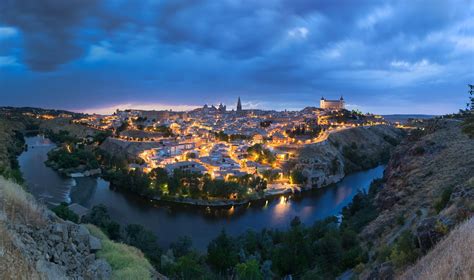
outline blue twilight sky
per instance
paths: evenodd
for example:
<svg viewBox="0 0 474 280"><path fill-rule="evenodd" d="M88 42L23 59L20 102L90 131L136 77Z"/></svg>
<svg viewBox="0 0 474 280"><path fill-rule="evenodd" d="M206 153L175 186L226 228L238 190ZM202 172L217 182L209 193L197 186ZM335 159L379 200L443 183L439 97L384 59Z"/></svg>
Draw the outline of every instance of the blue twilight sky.
<svg viewBox="0 0 474 280"><path fill-rule="evenodd" d="M343 95L350 108L377 113L420 113L435 114L453 112L465 106L467 99L467 83L474 83L474 0L436 0L378 1L357 0L157 0L131 1L115 0L2 0L0 4L0 106L34 106L94 112L107 112L119 107L188 109L205 103L214 104L222 102L233 108L239 95L245 108L280 109L300 109L306 106L317 106L322 95L328 98L338 98Z"/></svg>

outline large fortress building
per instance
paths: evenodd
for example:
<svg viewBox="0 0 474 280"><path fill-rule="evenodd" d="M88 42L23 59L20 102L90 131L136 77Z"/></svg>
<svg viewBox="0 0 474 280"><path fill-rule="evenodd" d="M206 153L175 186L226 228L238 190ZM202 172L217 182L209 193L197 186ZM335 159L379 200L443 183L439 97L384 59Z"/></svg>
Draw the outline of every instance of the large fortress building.
<svg viewBox="0 0 474 280"><path fill-rule="evenodd" d="M345 108L345 102L342 96L341 97L339 100L328 100L323 97L321 98L320 103L320 108L325 110L329 110L336 111L341 110Z"/></svg>

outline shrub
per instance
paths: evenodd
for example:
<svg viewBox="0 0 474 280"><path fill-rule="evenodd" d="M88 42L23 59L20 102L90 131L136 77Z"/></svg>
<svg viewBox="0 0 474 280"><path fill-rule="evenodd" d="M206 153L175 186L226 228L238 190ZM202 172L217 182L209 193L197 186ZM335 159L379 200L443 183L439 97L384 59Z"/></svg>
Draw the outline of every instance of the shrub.
<svg viewBox="0 0 474 280"><path fill-rule="evenodd" d="M99 227L105 232L107 233L108 237L114 240L118 240L121 238L120 233L120 225L111 219L108 213L106 206L101 204L94 206L90 212L81 219L85 223L90 223Z"/></svg>
<svg viewBox="0 0 474 280"><path fill-rule="evenodd" d="M247 280L263 280L263 276L260 270L258 262L254 259L251 259L247 261L248 262L238 264L236 267L237 275L238 275L238 279Z"/></svg>
<svg viewBox="0 0 474 280"><path fill-rule="evenodd" d="M172 279L208 279L210 278L206 271L204 266L202 260L197 253L190 253L179 258L175 263L171 265L169 274L168 276Z"/></svg>
<svg viewBox="0 0 474 280"><path fill-rule="evenodd" d="M376 259L380 262L384 262L390 259L391 252L392 248L386 245L383 245L377 250L376 255Z"/></svg>
<svg viewBox="0 0 474 280"><path fill-rule="evenodd" d="M391 261L398 267L402 267L412 263L416 260L419 254L414 242L414 238L415 238L411 232L407 230L402 233L398 238L391 252L390 257Z"/></svg>
<svg viewBox="0 0 474 280"><path fill-rule="evenodd" d="M446 206L450 199L453 189L452 187L448 187L443 190L443 191L440 198L435 202L434 207L437 213L441 212Z"/></svg>
<svg viewBox="0 0 474 280"><path fill-rule="evenodd" d="M79 218L80 217L68 208L68 204L63 202L59 205L53 208L52 209L53 212L62 219L71 221L78 224Z"/></svg>

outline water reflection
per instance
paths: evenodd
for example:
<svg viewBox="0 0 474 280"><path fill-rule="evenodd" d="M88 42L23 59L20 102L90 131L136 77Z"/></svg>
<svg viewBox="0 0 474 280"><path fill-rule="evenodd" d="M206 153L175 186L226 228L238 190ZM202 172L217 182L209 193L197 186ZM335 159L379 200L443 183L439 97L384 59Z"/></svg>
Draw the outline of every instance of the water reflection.
<svg viewBox="0 0 474 280"><path fill-rule="evenodd" d="M285 218L287 214L290 210L291 208L291 204L286 196L281 196L278 203L273 209L271 219L272 217L272 224L278 224L278 222Z"/></svg>
<svg viewBox="0 0 474 280"><path fill-rule="evenodd" d="M338 204L339 204L351 196L353 190L348 186L342 185L344 186L338 186L340 187L336 189L335 203Z"/></svg>
<svg viewBox="0 0 474 280"><path fill-rule="evenodd" d="M257 201L244 205L217 209L211 208L179 205L168 203L153 203L131 194L112 190L107 182L101 179L87 178L78 178L74 180L62 178L55 172L43 164L47 157L47 153L53 146L46 148L32 148L19 157L21 169L33 194L37 197L42 197L50 203L58 203L66 200L70 197L72 201L90 208L95 205L102 204L106 205L112 218L123 224L138 223L153 231L158 237L161 246L167 246L180 236L187 235L192 237L194 245L201 250L205 250L208 243L213 238L224 228L229 234L236 235L243 233L248 229L260 230L266 227L287 228L293 216L299 216L302 222L306 224L311 224L330 215L337 215L345 205L349 203L360 188L367 189L371 181L382 176L383 166L348 176L340 183L332 187L310 191L302 194L294 194L290 196L282 196L267 200ZM28 138L27 144L39 140ZM74 187L72 182L77 182Z"/></svg>

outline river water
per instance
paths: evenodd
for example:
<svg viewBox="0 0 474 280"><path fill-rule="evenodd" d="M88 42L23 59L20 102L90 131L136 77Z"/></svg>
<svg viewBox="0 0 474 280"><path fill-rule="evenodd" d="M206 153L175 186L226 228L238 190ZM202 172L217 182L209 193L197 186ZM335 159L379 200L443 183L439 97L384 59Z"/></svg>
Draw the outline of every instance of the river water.
<svg viewBox="0 0 474 280"><path fill-rule="evenodd" d="M205 250L208 242L217 236L222 229L233 235L237 235L249 229L260 230L264 228L286 228L295 216L299 216L302 222L308 225L332 215L338 215L343 207L349 204L355 194L360 190L366 190L373 179L382 178L384 166L379 166L369 170L348 175L340 182L334 186L292 195L288 197L276 197L267 201L253 202L249 205L222 209L211 209L166 203L153 203L131 194L118 192L110 189L107 181L93 178L64 178L43 163L47 158L47 152L55 147L49 140L39 136L26 138L29 149L18 157L21 170L31 193L38 199L48 204L54 205L64 201L80 204L88 208L98 204L106 205L112 218L121 224L138 223L151 230L157 235L160 245L167 246L181 236L187 235L192 238L194 246L200 250Z"/></svg>

